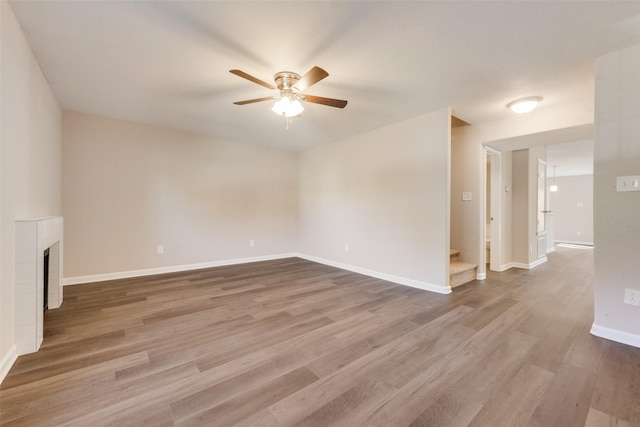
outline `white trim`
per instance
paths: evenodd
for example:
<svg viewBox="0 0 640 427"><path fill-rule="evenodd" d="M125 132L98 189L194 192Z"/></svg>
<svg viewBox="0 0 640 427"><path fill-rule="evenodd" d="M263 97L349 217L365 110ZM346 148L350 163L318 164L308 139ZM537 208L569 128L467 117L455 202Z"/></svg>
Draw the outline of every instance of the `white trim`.
<svg viewBox="0 0 640 427"><path fill-rule="evenodd" d="M6 354L2 358L0 362L0 384L2 383L17 359L18 355L17 354L17 348L15 343Z"/></svg>
<svg viewBox="0 0 640 427"><path fill-rule="evenodd" d="M308 255L297 253L287 253L274 255L226 260L203 263L129 271L92 275L71 277L62 279L64 286L144 276L193 270L239 264L296 257L342 269L404 285L425 290L443 294L447 294L451 293L451 286L442 286L367 269L324 259Z"/></svg>
<svg viewBox="0 0 640 427"><path fill-rule="evenodd" d="M555 245L554 247L548 248L547 248L546 252L547 254L553 252L555 252Z"/></svg>
<svg viewBox="0 0 640 427"><path fill-rule="evenodd" d="M452 292L450 286L445 286L437 285L426 282L416 280L393 275L355 266L312 256L298 253L294 256L311 261L354 272L368 276L419 289L444 294L448 294Z"/></svg>
<svg viewBox="0 0 640 427"><path fill-rule="evenodd" d="M514 267L524 269L532 269L548 261L548 258L545 256L533 262L528 264L515 262L510 263L511 267Z"/></svg>
<svg viewBox="0 0 640 427"><path fill-rule="evenodd" d="M243 258L225 260L201 263L137 270L82 276L68 277L63 279L63 286L81 284L136 277L178 272L240 264L296 257L297 255L293 253L280 254Z"/></svg>
<svg viewBox="0 0 640 427"><path fill-rule="evenodd" d="M515 267L515 263L513 262L509 262L500 266L501 270L499 271L505 271L507 270Z"/></svg>
<svg viewBox="0 0 640 427"><path fill-rule="evenodd" d="M511 268L530 269L532 269L531 268L530 264L521 263L517 262L512 262L510 263L511 267L509 268Z"/></svg>
<svg viewBox="0 0 640 427"><path fill-rule="evenodd" d="M484 273L478 273L476 276L476 280L482 280L486 279L486 274L487 276L486 272Z"/></svg>
<svg viewBox="0 0 640 427"><path fill-rule="evenodd" d="M42 343L44 334L44 250L50 248L49 265L49 281L48 294L49 308L54 309L59 307L63 299L62 279L63 275L63 228L64 222L62 217L48 217L34 220L16 220L14 226L15 270L14 285L15 283L14 325L15 337L14 341L19 355L36 352Z"/></svg>
<svg viewBox="0 0 640 427"><path fill-rule="evenodd" d="M569 244L577 245L582 246L594 246L594 243L592 242L579 241L561 240L555 240L555 243L558 244L564 243Z"/></svg>
<svg viewBox="0 0 640 427"><path fill-rule="evenodd" d="M548 261L548 259L545 255L544 257L540 258L532 263L529 264L530 267L528 268L532 269Z"/></svg>
<svg viewBox="0 0 640 427"><path fill-rule="evenodd" d="M483 143L482 169L482 185L480 190L481 198L481 213L480 238L482 246L480 250L480 265L478 269L479 273L484 273L486 278L486 265L489 264L489 271L492 266L491 257L492 253L494 258L493 267L501 263L505 256L504 252L505 248L503 241L505 236L504 223L505 219L503 210L506 202L504 200L505 195L503 170L504 166L502 151ZM489 244L490 254L489 259L486 259L486 245L487 241L486 230L487 221L486 214L486 209L488 203L489 204L492 218L490 229L494 236L489 236ZM486 188L487 184L486 162L489 155L491 158L491 167L489 172L491 179L491 193L493 200L487 200ZM497 271L503 271L501 265Z"/></svg>
<svg viewBox="0 0 640 427"><path fill-rule="evenodd" d="M590 332L592 335L639 348L640 348L640 335L630 333L597 325L594 321Z"/></svg>
<svg viewBox="0 0 640 427"><path fill-rule="evenodd" d="M490 271L503 272L512 268L516 267L516 265L512 262L511 262L504 264L500 265L499 269L495 270L492 270Z"/></svg>

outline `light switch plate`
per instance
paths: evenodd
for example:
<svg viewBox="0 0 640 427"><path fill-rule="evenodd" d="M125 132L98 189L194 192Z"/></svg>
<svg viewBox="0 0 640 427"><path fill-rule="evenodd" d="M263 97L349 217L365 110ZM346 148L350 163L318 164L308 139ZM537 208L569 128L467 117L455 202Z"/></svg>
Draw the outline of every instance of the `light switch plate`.
<svg viewBox="0 0 640 427"><path fill-rule="evenodd" d="M472 193L470 192L463 192L462 195L462 200L464 201L468 201L472 200Z"/></svg>
<svg viewBox="0 0 640 427"><path fill-rule="evenodd" d="M621 192L640 191L640 176L622 176L617 178L617 192Z"/></svg>
<svg viewBox="0 0 640 427"><path fill-rule="evenodd" d="M625 291L624 303L627 304L636 306L640 306L640 291L638 290L630 289L626 288Z"/></svg>

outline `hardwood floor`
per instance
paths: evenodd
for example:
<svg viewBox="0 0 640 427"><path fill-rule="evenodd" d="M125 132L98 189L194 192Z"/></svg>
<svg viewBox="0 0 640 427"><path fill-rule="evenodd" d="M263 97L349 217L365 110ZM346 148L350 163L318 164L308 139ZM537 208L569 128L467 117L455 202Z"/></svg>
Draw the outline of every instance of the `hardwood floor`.
<svg viewBox="0 0 640 427"><path fill-rule="evenodd" d="M514 269L456 288L452 295L441 295L413 289L295 258L166 275L66 287L64 305L46 314L45 338L40 352L20 357L0 388L0 418L2 426L76 425L81 426L227 426L493 426L640 426L640 350L589 335L593 314L593 259L591 250L560 248L549 256L549 262L529 271Z"/></svg>

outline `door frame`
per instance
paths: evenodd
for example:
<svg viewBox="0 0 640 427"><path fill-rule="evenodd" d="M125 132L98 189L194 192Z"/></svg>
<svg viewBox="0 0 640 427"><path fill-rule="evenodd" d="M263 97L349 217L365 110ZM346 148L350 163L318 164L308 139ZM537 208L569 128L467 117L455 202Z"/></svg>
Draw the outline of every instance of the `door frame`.
<svg viewBox="0 0 640 427"><path fill-rule="evenodd" d="M548 212L547 207L548 202L547 183L546 177L547 173L547 161L539 158L537 160L537 184L536 207L536 257L536 261L546 257L547 241L547 228L546 221Z"/></svg>
<svg viewBox="0 0 640 427"><path fill-rule="evenodd" d="M482 266L486 266L486 229L487 220L486 216L487 208L487 204L489 204L492 220L490 221L491 227L489 249L490 247L489 268L492 271L503 271L504 247L503 243L504 231L504 218L502 213L503 201L502 193L503 189L503 163L502 152L491 147L484 145L483 148L484 155L483 157L485 166L483 169L484 185L482 190L484 203L481 212L481 242L482 248L480 252L481 256ZM487 169L486 164L490 160L490 177L491 193L490 200L487 200ZM486 267L484 268L486 276Z"/></svg>

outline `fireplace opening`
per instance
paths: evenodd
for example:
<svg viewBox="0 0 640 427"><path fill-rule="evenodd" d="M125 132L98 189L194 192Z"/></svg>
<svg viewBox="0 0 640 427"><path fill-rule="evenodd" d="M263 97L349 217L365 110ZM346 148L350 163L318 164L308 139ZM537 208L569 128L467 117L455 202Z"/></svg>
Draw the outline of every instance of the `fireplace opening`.
<svg viewBox="0 0 640 427"><path fill-rule="evenodd" d="M48 308L48 301L49 269L49 257L50 249L48 248L44 250L43 273L43 293L44 291L43 300L43 311L47 312Z"/></svg>

